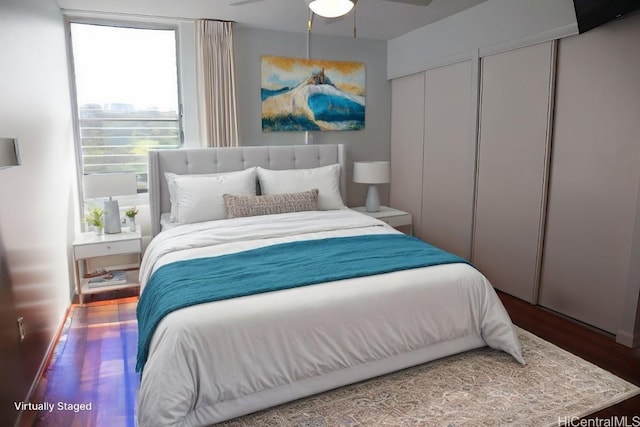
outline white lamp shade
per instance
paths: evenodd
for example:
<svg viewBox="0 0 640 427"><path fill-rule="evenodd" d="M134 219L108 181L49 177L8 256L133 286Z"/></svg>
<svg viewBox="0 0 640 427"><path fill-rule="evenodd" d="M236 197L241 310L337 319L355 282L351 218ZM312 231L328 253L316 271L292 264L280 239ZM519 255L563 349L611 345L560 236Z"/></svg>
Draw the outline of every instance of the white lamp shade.
<svg viewBox="0 0 640 427"><path fill-rule="evenodd" d="M390 183L390 162L386 161L365 161L363 162L354 162L354 166L353 181L357 183L374 184Z"/></svg>
<svg viewBox="0 0 640 427"><path fill-rule="evenodd" d="M133 195L137 193L136 175L133 173L105 173L103 174L88 174L83 176L84 192L84 199L90 199L116 196Z"/></svg>
<svg viewBox="0 0 640 427"><path fill-rule="evenodd" d="M353 1L347 0L314 0L309 3L309 7L314 13L323 17L329 18L333 18L342 16L348 13L354 6Z"/></svg>

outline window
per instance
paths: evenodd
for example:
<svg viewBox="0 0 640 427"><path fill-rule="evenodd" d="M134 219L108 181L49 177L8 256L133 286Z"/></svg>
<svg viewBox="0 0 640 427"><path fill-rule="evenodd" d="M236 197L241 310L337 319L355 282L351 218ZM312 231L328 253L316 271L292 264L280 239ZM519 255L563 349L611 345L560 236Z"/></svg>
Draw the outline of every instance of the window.
<svg viewBox="0 0 640 427"><path fill-rule="evenodd" d="M182 142L181 117L178 89L176 34L175 29L156 29L123 27L72 22L70 28L76 94L78 142L83 174L117 172L136 172L139 192L147 192L147 152L151 149L179 148Z"/></svg>

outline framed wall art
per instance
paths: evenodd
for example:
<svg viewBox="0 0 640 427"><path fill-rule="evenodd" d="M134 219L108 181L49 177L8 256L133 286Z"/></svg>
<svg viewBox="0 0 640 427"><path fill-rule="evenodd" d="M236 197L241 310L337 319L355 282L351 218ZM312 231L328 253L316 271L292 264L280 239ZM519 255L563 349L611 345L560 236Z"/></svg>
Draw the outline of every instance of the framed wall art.
<svg viewBox="0 0 640 427"><path fill-rule="evenodd" d="M357 62L336 61L268 56L261 56L261 108L262 128L263 132L287 131L362 130L365 125L365 64Z"/></svg>

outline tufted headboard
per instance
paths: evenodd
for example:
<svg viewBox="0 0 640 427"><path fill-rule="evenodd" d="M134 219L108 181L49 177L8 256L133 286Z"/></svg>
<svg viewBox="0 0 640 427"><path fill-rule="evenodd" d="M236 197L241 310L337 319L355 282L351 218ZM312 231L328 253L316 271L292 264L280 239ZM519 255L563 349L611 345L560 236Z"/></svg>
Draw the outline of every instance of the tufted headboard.
<svg viewBox="0 0 640 427"><path fill-rule="evenodd" d="M160 232L160 215L170 211L170 202L168 189L164 173L169 172L180 174L195 174L228 172L241 170L251 167L259 166L264 168L278 170L311 168L330 165L337 163L341 164L340 189L343 200L346 200L346 160L344 144L337 145L258 146L161 150L153 150L149 152L149 193L152 237Z"/></svg>

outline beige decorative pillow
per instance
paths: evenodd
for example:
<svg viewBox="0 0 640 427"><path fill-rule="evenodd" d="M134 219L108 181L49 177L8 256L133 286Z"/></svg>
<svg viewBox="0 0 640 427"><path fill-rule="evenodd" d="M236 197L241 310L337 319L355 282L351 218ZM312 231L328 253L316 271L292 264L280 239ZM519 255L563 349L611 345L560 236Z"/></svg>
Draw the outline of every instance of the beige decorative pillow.
<svg viewBox="0 0 640 427"><path fill-rule="evenodd" d="M233 218L264 215L294 212L309 211L318 210L318 201L319 189L313 189L308 191L293 193L277 194L254 196L238 196L227 194L223 194L227 213L227 218Z"/></svg>

